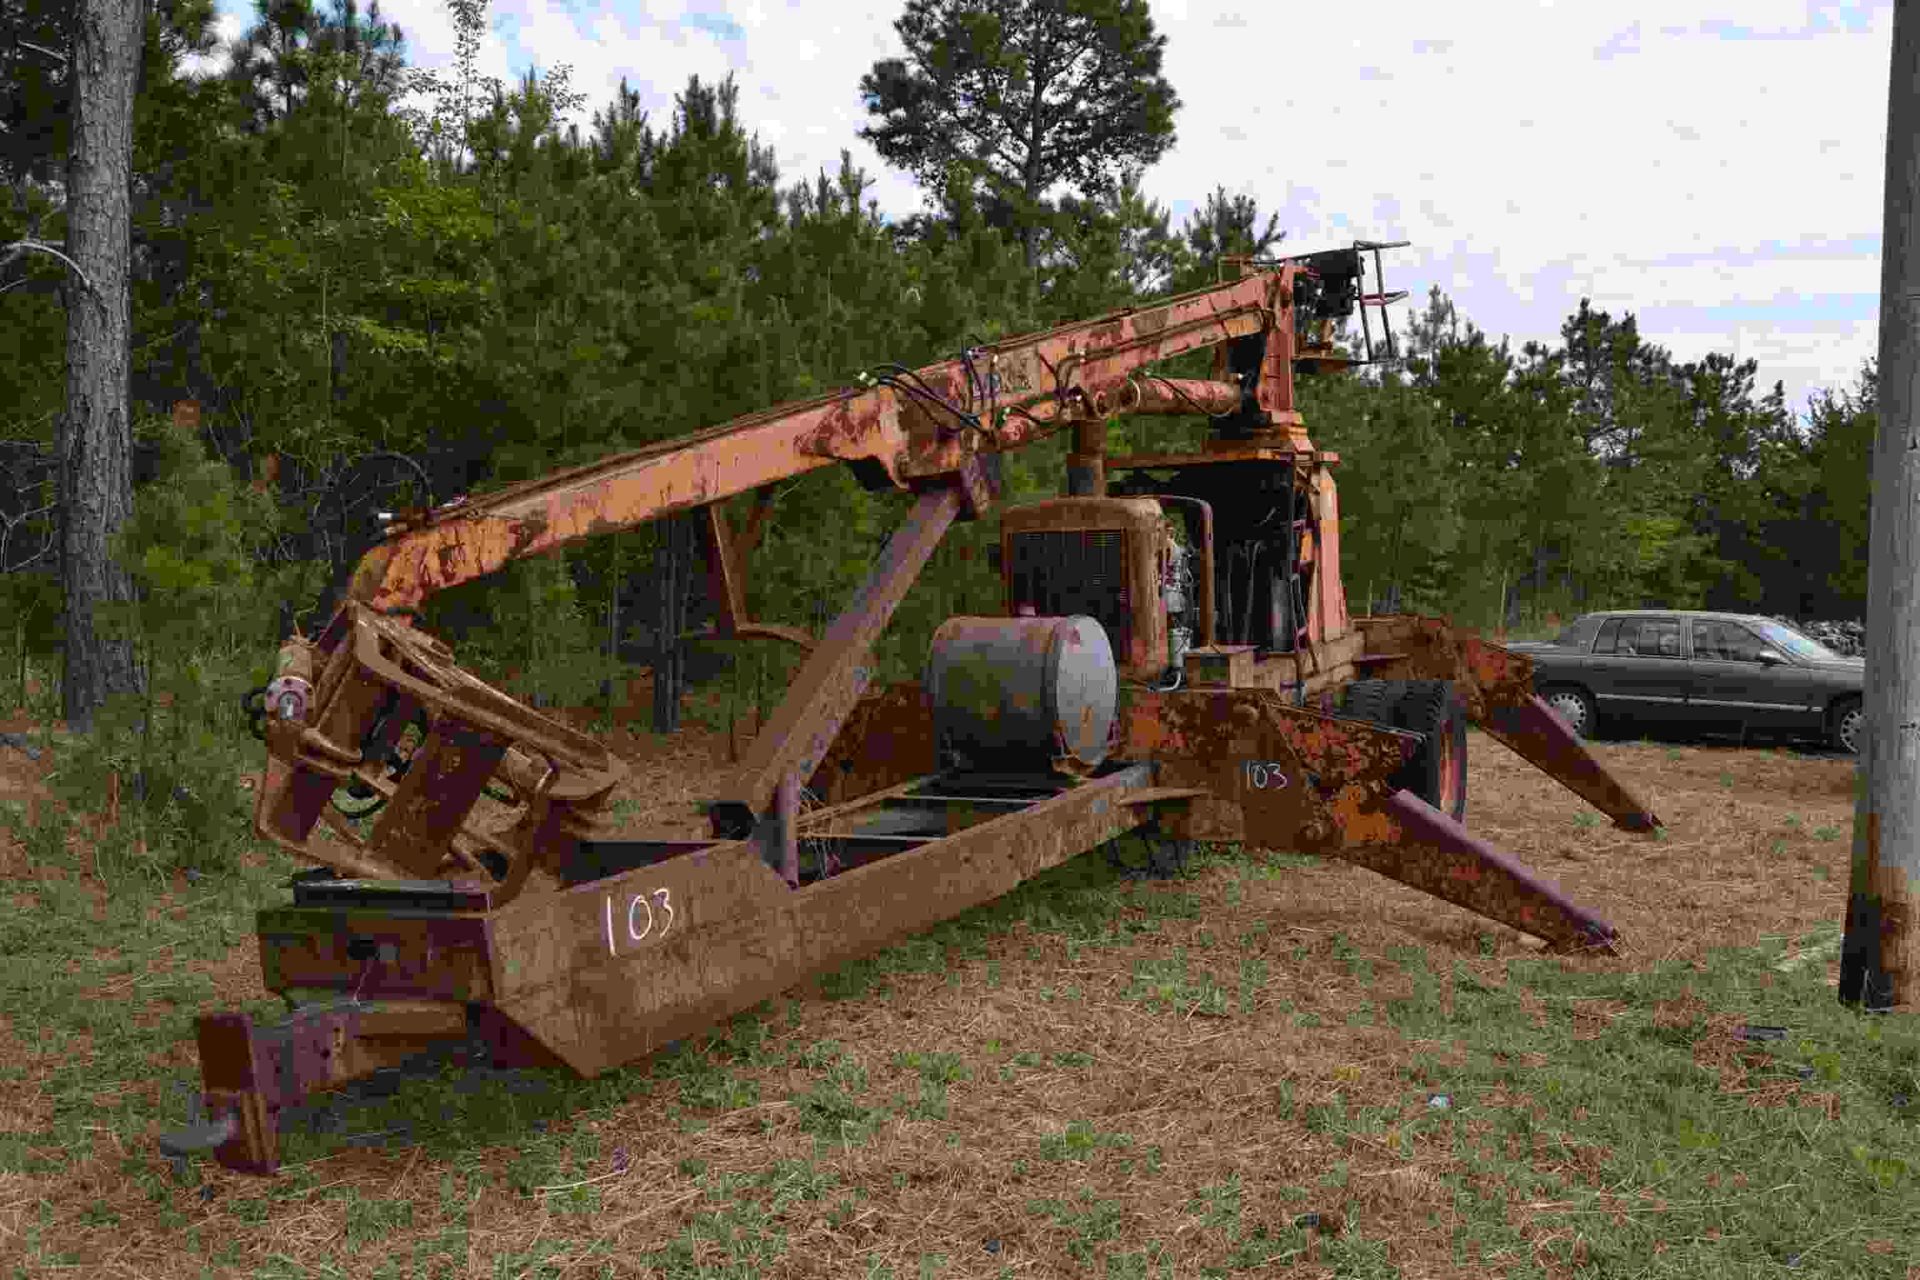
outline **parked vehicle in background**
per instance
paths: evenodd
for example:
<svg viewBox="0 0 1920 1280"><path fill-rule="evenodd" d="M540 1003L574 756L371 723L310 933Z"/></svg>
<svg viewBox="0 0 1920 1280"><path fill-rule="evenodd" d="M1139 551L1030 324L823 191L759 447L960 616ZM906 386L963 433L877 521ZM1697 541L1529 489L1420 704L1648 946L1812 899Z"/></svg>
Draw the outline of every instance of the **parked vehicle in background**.
<svg viewBox="0 0 1920 1280"><path fill-rule="evenodd" d="M1764 616L1685 610L1632 610L1588 613L1577 618L1551 642L1523 642L1506 645L1535 661L1535 689L1580 735L1589 735L1603 722L1770 735L1817 737L1843 752L1856 753L1862 720L1864 659L1837 653L1792 625Z"/></svg>

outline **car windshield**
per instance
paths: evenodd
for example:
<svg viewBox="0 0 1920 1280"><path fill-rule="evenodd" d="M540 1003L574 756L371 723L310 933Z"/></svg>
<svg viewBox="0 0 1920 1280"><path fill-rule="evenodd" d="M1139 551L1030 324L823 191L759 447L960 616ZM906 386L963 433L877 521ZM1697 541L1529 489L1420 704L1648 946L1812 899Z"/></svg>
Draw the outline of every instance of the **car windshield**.
<svg viewBox="0 0 1920 1280"><path fill-rule="evenodd" d="M1757 628L1767 641L1789 656L1808 661L1822 662L1839 660L1842 656L1794 628L1772 621L1757 622Z"/></svg>

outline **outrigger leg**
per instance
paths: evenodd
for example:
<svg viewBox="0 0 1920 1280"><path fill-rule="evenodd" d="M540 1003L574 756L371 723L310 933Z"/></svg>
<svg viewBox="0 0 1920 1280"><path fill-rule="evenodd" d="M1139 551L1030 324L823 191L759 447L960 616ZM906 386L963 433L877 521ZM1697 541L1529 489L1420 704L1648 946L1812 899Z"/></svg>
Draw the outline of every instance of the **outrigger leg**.
<svg viewBox="0 0 1920 1280"><path fill-rule="evenodd" d="M1517 860L1469 832L1455 820L1390 782L1422 742L1418 734L1295 708L1265 690L1198 690L1137 697L1126 717L1127 751L1155 759L1161 784L1194 788L1206 797L1193 803L1182 836L1339 857L1566 949L1609 948L1618 937L1614 927Z"/></svg>
<svg viewBox="0 0 1920 1280"><path fill-rule="evenodd" d="M1619 829L1646 833L1661 825L1656 815L1638 798L1631 794L1532 690L1532 664L1527 658L1439 619L1413 616L1355 619L1365 633L1368 653L1363 660L1370 677L1393 679L1444 679L1453 681L1464 700L1470 721L1609 817Z"/></svg>

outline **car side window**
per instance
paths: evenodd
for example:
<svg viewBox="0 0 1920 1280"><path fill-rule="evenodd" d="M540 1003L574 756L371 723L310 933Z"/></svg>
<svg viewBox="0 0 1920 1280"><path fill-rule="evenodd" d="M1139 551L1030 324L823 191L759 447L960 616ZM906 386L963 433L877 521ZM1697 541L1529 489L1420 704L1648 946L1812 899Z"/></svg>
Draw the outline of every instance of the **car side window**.
<svg viewBox="0 0 1920 1280"><path fill-rule="evenodd" d="M1761 650L1767 647L1753 632L1738 624L1721 621L1695 623L1695 656L1733 662L1758 663ZM1702 630L1709 632L1703 638Z"/></svg>
<svg viewBox="0 0 1920 1280"><path fill-rule="evenodd" d="M1620 632L1617 653L1637 656L1678 658L1682 656L1680 625L1678 619L1635 619Z"/></svg>
<svg viewBox="0 0 1920 1280"><path fill-rule="evenodd" d="M1732 655L1732 660L1757 663L1763 650L1769 647L1761 638L1745 627L1735 624L1727 624L1728 634L1723 642L1726 651Z"/></svg>
<svg viewBox="0 0 1920 1280"><path fill-rule="evenodd" d="M1593 647L1593 652L1597 654L1612 654L1616 652L1617 639L1623 624L1623 619L1617 617L1606 620L1601 626Z"/></svg>

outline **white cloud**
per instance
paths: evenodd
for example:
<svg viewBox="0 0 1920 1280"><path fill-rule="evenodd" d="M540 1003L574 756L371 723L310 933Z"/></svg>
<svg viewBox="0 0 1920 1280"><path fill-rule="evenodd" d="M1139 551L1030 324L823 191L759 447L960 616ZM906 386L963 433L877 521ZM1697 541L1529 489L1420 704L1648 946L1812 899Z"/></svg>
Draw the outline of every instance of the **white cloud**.
<svg viewBox="0 0 1920 1280"><path fill-rule="evenodd" d="M1280 213L1292 247L1359 237L1415 241L1389 261L1389 283L1421 297L1436 282L1493 336L1550 339L1584 293L1614 313L1689 308L1703 328L1646 335L1683 355L1736 348L1762 361L1762 378L1784 377L1796 402L1811 386L1848 384L1875 341L1873 317L1834 315L1829 326L1781 325L1782 301L1876 292L1891 7L1770 0L1529 4L1513 0L1453 5L1381 0L1359 25L1343 6L1208 5L1152 0L1157 23L1168 39L1166 72L1183 99L1177 145L1147 177L1148 192L1180 212L1220 183ZM660 123L689 75L739 74L745 123L775 147L787 182L835 168L843 147L877 180L872 194L896 217L918 207L918 191L860 142L859 78L877 58L895 53L900 0L694 0L686 8L640 0L496 0L480 71L509 79L528 65L571 64L574 86L603 107L624 74ZM453 37L441 0L386 0L384 15L403 24L416 65L449 67Z"/></svg>

